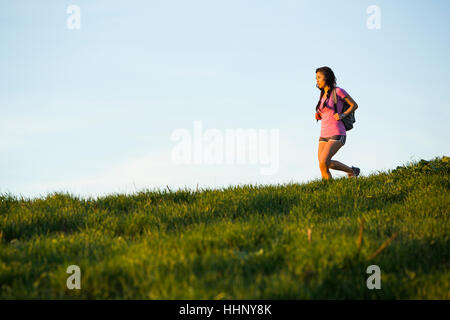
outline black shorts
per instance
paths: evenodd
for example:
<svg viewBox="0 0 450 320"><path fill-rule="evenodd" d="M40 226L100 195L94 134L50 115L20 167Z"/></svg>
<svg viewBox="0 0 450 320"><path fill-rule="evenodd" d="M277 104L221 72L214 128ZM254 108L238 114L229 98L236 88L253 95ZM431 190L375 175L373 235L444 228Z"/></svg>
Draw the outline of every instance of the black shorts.
<svg viewBox="0 0 450 320"><path fill-rule="evenodd" d="M333 135L335 136L327 137L321 137L320 136L319 141L323 141L327 142L329 140L336 140L340 141L344 146L346 139L346 135Z"/></svg>

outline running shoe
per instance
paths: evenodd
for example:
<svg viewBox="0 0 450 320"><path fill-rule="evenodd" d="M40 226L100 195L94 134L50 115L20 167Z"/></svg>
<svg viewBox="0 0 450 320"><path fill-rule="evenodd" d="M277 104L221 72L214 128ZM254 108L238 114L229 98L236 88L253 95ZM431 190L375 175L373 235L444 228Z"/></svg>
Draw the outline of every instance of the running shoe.
<svg viewBox="0 0 450 320"><path fill-rule="evenodd" d="M354 173L354 176L357 177L359 176L360 172L360 168L352 166L353 167L351 167Z"/></svg>

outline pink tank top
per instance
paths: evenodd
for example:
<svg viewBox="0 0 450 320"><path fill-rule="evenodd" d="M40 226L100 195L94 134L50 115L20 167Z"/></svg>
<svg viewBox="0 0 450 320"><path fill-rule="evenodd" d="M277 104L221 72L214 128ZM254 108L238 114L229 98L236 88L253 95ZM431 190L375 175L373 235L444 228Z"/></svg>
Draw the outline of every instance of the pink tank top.
<svg viewBox="0 0 450 320"><path fill-rule="evenodd" d="M346 130L344 124L340 119L339 121L334 118L334 106L332 97L330 92L330 97L326 106L324 107L325 95L322 97L320 105L318 110L321 116L321 130L320 137L329 137L335 135L346 135ZM338 113L342 113L344 99L348 94L345 90L339 87L336 87L337 109Z"/></svg>

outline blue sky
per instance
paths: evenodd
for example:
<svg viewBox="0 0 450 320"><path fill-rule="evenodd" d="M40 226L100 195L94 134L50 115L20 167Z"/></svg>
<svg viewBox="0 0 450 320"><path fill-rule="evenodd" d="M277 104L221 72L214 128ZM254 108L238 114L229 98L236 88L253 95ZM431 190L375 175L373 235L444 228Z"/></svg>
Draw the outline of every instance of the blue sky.
<svg viewBox="0 0 450 320"><path fill-rule="evenodd" d="M360 167L363 176L392 168L412 160L426 159L449 154L449 100L443 98L450 84L448 1L286 1L135 1L94 1L90 0L54 1L13 0L0 2L0 191L30 197L42 196L53 191L66 191L83 196L94 196L117 192L129 193L146 188L218 187L241 184L271 184L308 181L321 178L316 155L321 124L313 119L319 92L315 86L315 68L329 65L335 72L339 84L358 102L355 128L347 133L347 141L333 159ZM175 130L184 128L193 132L194 120L200 120L204 128L222 131L232 128L279 129L279 171L272 175L260 175L260 165L175 165L170 157L175 144L171 137ZM68 5L78 5L81 10L81 29L71 30L66 27ZM376 4L381 10L381 29L368 29L366 8ZM342 172L332 171L334 177L345 176Z"/></svg>

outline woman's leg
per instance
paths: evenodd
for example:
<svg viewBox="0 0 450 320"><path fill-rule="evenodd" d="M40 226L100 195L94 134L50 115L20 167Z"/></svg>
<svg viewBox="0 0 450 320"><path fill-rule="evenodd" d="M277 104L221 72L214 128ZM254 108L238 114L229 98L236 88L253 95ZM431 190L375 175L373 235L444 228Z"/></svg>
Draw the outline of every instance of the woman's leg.
<svg viewBox="0 0 450 320"><path fill-rule="evenodd" d="M319 141L318 152L318 158L320 161L321 153L322 153L325 146L327 142L325 141Z"/></svg>
<svg viewBox="0 0 450 320"><path fill-rule="evenodd" d="M354 173L351 167L349 167L346 165L336 160L330 160L329 170L330 169L337 170L346 172L348 174L349 178L350 176L354 176Z"/></svg>
<svg viewBox="0 0 450 320"><path fill-rule="evenodd" d="M328 142L326 141L319 141L318 154L319 167L323 178L324 175L322 171L321 162L321 157L324 149Z"/></svg>
<svg viewBox="0 0 450 320"><path fill-rule="evenodd" d="M327 142L320 142L319 144L319 149L321 151L319 155L319 165L323 180L333 179L329 170L330 169L331 159L342 146L341 142L337 140L330 140ZM321 144L323 144L323 146L320 145Z"/></svg>

